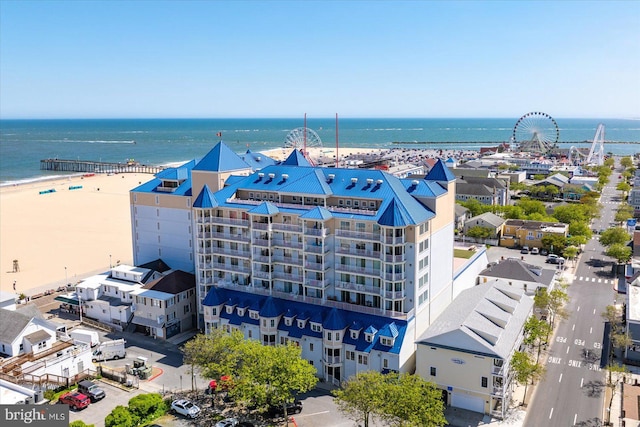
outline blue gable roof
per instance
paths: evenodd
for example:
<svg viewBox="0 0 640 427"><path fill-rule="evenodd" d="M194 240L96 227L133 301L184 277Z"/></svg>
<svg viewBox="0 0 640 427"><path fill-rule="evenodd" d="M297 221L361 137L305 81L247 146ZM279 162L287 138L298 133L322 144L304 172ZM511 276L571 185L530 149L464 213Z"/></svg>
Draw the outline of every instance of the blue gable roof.
<svg viewBox="0 0 640 427"><path fill-rule="evenodd" d="M435 181L447 181L445 182L453 181L456 179L455 175L450 171L440 158L429 172L425 178L426 180Z"/></svg>
<svg viewBox="0 0 640 427"><path fill-rule="evenodd" d="M335 308L334 308L329 311L323 322L323 328L330 330L342 330L346 328L346 324L340 312Z"/></svg>
<svg viewBox="0 0 640 427"><path fill-rule="evenodd" d="M230 149L227 145L221 141L201 159L193 169L193 170L204 171L211 171L215 172L230 171L251 168L240 156Z"/></svg>
<svg viewBox="0 0 640 427"><path fill-rule="evenodd" d="M194 202L193 205L194 208L213 208L218 206L218 204L213 193L210 190L206 184L205 184L202 190Z"/></svg>
<svg viewBox="0 0 640 427"><path fill-rule="evenodd" d="M316 207L305 213L300 216L301 218L306 219L312 219L327 220L333 217L330 211L325 208L321 207Z"/></svg>
<svg viewBox="0 0 640 427"><path fill-rule="evenodd" d="M377 222L381 225L395 227L401 227L405 226L410 223L404 212L401 205L398 204L395 199L391 199L386 208L380 216Z"/></svg>
<svg viewBox="0 0 640 427"><path fill-rule="evenodd" d="M279 213L279 209L276 206L269 202L264 202L247 212L251 213L249 214L268 215L273 215Z"/></svg>
<svg viewBox="0 0 640 427"><path fill-rule="evenodd" d="M261 153L254 153L247 149L247 152L240 157L254 170L258 170L264 167L276 164L277 162L273 159Z"/></svg>
<svg viewBox="0 0 640 427"><path fill-rule="evenodd" d="M309 167L312 166L307 159L303 155L301 150L293 150L291 154L280 164L285 165Z"/></svg>

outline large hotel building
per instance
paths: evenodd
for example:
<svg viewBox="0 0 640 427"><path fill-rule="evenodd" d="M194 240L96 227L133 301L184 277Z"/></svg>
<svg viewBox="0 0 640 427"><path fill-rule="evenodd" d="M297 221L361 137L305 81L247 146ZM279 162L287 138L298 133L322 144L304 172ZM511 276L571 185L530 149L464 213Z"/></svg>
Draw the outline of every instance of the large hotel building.
<svg viewBox="0 0 640 427"><path fill-rule="evenodd" d="M459 292L453 285L453 253L455 177L440 160L424 179L401 179L379 170L314 167L296 150L282 163L256 153L237 154L221 141L201 159L159 173L156 178L130 191L134 261L137 266L160 258L172 268L196 274L199 327L207 332L214 328L242 331L246 337L270 345L290 342L302 347L302 356L316 367L319 378L336 383L362 370L414 372L416 341Z"/></svg>

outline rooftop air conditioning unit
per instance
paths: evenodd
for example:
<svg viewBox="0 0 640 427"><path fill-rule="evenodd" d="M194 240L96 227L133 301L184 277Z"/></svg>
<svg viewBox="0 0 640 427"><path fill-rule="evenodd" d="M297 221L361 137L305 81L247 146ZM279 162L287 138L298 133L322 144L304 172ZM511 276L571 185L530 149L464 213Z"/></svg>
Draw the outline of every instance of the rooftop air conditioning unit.
<svg viewBox="0 0 640 427"><path fill-rule="evenodd" d="M269 173L268 175L270 179L274 179L275 177L275 173Z"/></svg>
<svg viewBox="0 0 640 427"><path fill-rule="evenodd" d="M328 174L328 181L331 182L335 179L335 174Z"/></svg>
<svg viewBox="0 0 640 427"><path fill-rule="evenodd" d="M381 179L379 179L375 182L379 185L381 185L383 182L383 180Z"/></svg>
<svg viewBox="0 0 640 427"><path fill-rule="evenodd" d="M416 186L419 184L419 181L417 180L413 180L412 183L415 187Z"/></svg>
<svg viewBox="0 0 640 427"><path fill-rule="evenodd" d="M373 183L373 179L371 178L369 178L366 180L367 184L371 184Z"/></svg>
<svg viewBox="0 0 640 427"><path fill-rule="evenodd" d="M256 156L256 161L261 161L261 157L259 155L257 158Z"/></svg>
<svg viewBox="0 0 640 427"><path fill-rule="evenodd" d="M289 177L289 175L287 174L282 174L282 178L283 180L287 180Z"/></svg>
<svg viewBox="0 0 640 427"><path fill-rule="evenodd" d="M351 178L351 182L354 184L357 183L358 179L359 178Z"/></svg>
<svg viewBox="0 0 640 427"><path fill-rule="evenodd" d="M261 179L262 178L264 177L264 173L260 172L262 173L258 173L258 175Z"/></svg>

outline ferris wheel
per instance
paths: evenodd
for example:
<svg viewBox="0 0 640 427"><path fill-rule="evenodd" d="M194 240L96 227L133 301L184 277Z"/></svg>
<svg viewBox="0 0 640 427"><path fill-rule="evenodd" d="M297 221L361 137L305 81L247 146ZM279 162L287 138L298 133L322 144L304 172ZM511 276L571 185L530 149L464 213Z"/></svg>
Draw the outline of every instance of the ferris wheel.
<svg viewBox="0 0 640 427"><path fill-rule="evenodd" d="M311 129L304 127L300 127L295 129L294 129L287 134L284 144L284 148L292 148L298 150L304 150L306 145L307 148L322 147L322 142L320 138L316 132Z"/></svg>
<svg viewBox="0 0 640 427"><path fill-rule="evenodd" d="M541 112L531 112L522 116L515 125L513 131L512 140L514 144L518 145L520 151L546 153L556 147L559 140L559 128L555 120L548 114Z"/></svg>

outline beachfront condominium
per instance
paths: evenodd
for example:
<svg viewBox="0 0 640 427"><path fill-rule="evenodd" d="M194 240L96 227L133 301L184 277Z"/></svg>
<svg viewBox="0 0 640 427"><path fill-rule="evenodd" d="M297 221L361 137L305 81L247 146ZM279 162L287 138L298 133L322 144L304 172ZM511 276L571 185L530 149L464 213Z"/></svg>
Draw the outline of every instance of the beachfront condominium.
<svg viewBox="0 0 640 427"><path fill-rule="evenodd" d="M165 172L130 192L135 263L141 264L161 257L171 267L195 272L200 326L207 332L214 328L241 330L247 338L257 339L265 344L292 343L302 348L302 355L314 365L323 379L337 382L363 369L414 371L416 340L453 299L453 250L455 177L440 160L424 179L400 179L380 170L314 167L296 150L285 161L258 168L220 142L202 159Z"/></svg>

